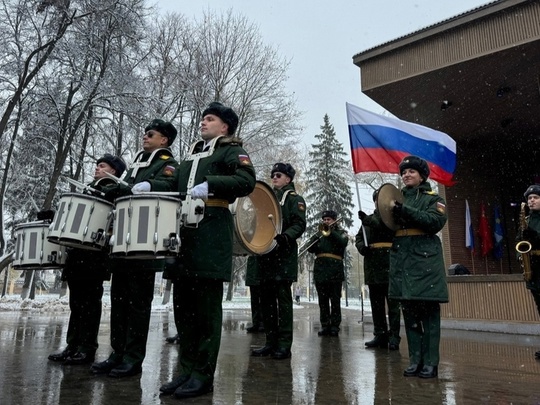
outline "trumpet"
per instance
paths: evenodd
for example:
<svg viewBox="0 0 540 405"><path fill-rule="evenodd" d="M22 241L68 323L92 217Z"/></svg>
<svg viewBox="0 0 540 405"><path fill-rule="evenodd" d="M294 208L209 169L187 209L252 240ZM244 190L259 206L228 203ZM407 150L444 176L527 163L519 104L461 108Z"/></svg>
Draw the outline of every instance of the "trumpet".
<svg viewBox="0 0 540 405"><path fill-rule="evenodd" d="M303 244L299 247L299 251L298 256L300 256L307 252L309 248L319 241L323 237L328 237L331 233L332 229L340 222L342 221L342 217L340 215L333 223L329 225L323 222L324 223L319 224L318 228L318 232L311 237Z"/></svg>
<svg viewBox="0 0 540 405"><path fill-rule="evenodd" d="M525 281L530 281L532 274L530 252L532 249L532 244L528 241L523 240L515 244L515 249L519 255L518 260L519 258L520 265L523 271L523 276ZM527 223L525 213L525 208L526 204L522 202L521 206L520 217L520 226L519 230L522 236L524 231L527 227Z"/></svg>

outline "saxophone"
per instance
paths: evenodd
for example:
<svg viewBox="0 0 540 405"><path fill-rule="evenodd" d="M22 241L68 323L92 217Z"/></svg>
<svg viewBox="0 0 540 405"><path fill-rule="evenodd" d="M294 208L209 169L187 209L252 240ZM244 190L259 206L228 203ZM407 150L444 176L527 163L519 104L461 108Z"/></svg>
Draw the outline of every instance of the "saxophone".
<svg viewBox="0 0 540 405"><path fill-rule="evenodd" d="M530 253L532 246L530 242L525 240L523 240L515 244L515 249L519 255L518 258L521 267L523 271L523 276L525 281L530 281L532 275ZM521 207L519 221L519 233L522 238L523 232L527 227L527 223L525 211L526 204L521 202Z"/></svg>

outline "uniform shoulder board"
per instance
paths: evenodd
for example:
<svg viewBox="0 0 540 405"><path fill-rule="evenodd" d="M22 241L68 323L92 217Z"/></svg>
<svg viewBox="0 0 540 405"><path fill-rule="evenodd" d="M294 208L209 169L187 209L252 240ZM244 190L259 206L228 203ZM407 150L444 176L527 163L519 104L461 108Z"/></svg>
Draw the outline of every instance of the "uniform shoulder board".
<svg viewBox="0 0 540 405"><path fill-rule="evenodd" d="M289 193L291 196L295 196L298 194L296 192L292 191Z"/></svg>
<svg viewBox="0 0 540 405"><path fill-rule="evenodd" d="M432 195L433 196L438 194L434 191L425 191L424 193L428 195Z"/></svg>
<svg viewBox="0 0 540 405"><path fill-rule="evenodd" d="M163 160L167 160L170 159L170 156L164 154L159 157Z"/></svg>

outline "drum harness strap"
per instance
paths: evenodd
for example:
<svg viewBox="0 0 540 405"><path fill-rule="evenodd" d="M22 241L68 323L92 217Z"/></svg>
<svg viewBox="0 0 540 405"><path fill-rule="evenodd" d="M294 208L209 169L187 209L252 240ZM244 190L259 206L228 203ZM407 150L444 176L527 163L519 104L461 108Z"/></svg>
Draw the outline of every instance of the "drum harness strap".
<svg viewBox="0 0 540 405"><path fill-rule="evenodd" d="M283 195L281 200L280 201L280 206L283 206L285 203L286 198L289 193L293 191L293 190L288 189L290 190L286 190Z"/></svg>
<svg viewBox="0 0 540 405"><path fill-rule="evenodd" d="M137 175L139 167L140 168L145 168L149 166L153 160L156 154L157 153L161 151L166 151L170 152L170 150L166 148L160 148L153 151L150 156L146 161L142 162L140 160L145 152L143 151L138 152L130 168L130 169L134 169L133 170L130 177L133 179L135 179Z"/></svg>
<svg viewBox="0 0 540 405"><path fill-rule="evenodd" d="M225 136L221 135L214 138L204 146L208 148L208 149L202 152L194 153L194 150L201 141L193 143L189 153L185 160L188 161L193 161L187 185L187 193L185 202L182 206L182 211L183 225L190 227L197 227L198 223L204 216L204 205L196 204L196 200L192 200L190 190L194 187L195 178L200 160L210 156L213 154L217 144L217 140ZM222 202L226 202L226 207L228 207L228 201L219 199L210 199L204 204L208 206L224 206Z"/></svg>

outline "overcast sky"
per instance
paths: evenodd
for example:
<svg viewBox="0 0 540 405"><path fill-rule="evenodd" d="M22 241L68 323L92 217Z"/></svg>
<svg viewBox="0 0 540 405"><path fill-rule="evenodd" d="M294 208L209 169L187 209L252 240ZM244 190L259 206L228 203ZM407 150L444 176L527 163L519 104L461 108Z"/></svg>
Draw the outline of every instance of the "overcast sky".
<svg viewBox="0 0 540 405"><path fill-rule="evenodd" d="M319 134L324 115L328 115L346 152L350 154L345 105L346 101L379 114L385 110L360 92L360 69L352 63L352 57L356 54L475 8L491 2L483 0L454 0L450 1L432 0L309 0L274 0L270 1L242 0L161 0L156 3L163 12L174 11L199 20L205 10L224 11L231 9L236 13L243 15L258 26L264 42L277 48L284 57L291 60L287 89L296 96L298 109L303 112L303 142L309 146L315 141L314 135ZM371 192L362 194L361 206L366 211L372 210Z"/></svg>

